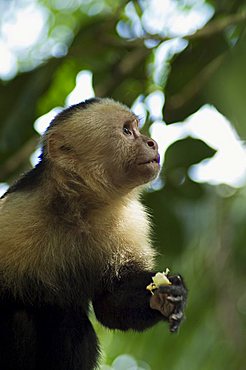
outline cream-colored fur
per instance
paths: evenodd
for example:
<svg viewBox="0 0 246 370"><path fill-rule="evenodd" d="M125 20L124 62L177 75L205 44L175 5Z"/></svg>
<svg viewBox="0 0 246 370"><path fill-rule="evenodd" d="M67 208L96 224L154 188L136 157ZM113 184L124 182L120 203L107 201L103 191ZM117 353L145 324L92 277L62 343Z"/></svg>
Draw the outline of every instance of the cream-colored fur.
<svg viewBox="0 0 246 370"><path fill-rule="evenodd" d="M113 266L117 274L121 266L128 262L137 262L145 269L153 267L153 257L154 253L150 246L149 237L149 222L142 206L138 201L129 199L125 202L114 204L92 212L86 221L82 220L69 229L56 224L46 214L42 197L21 195L13 193L1 201L0 214L1 231L0 236L0 269L4 272L4 276L7 282L18 290L23 274L37 277L52 288L56 289L56 274L60 271L65 270L68 266L75 269L88 264L92 266L101 265L105 272L109 266ZM66 215L73 220L73 215Z"/></svg>
<svg viewBox="0 0 246 370"><path fill-rule="evenodd" d="M137 119L126 107L111 100L105 100L101 103L92 105L73 114L69 120L53 125L44 138L44 153L48 161L47 176L40 185L31 191L16 191L6 195L0 202L0 271L3 275L6 284L15 291L22 291L22 276L36 277L51 288L56 289L58 282L57 276L68 269L76 270L88 266L99 266L101 270L106 272L109 267L118 273L122 265L131 262L136 262L144 269L153 268L154 251L151 247L149 217L139 199L139 186L134 190L125 178L122 187L111 183L110 165L114 170L116 178L122 176L123 162L136 160L134 149L116 138L116 132L123 121ZM49 208L55 191L68 199L69 208L63 216L63 222L52 214L52 209ZM66 150L61 150L61 145L66 146Z"/></svg>

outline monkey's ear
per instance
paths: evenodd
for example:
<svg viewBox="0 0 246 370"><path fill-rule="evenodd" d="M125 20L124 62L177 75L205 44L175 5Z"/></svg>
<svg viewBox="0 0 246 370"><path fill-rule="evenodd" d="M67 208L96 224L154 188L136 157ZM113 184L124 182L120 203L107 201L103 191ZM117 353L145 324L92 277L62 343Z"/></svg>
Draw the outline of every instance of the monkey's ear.
<svg viewBox="0 0 246 370"><path fill-rule="evenodd" d="M73 151L71 147L70 147L61 133L53 132L55 133L51 133L47 139L47 153L50 158L54 158L55 159L60 158L66 156L71 156L71 155Z"/></svg>

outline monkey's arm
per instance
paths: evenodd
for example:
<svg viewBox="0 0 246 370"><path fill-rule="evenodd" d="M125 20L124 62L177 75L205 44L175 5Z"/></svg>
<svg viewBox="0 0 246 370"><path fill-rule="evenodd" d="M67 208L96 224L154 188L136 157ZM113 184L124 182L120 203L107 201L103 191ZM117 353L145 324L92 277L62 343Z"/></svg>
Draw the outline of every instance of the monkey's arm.
<svg viewBox="0 0 246 370"><path fill-rule="evenodd" d="M182 280L180 277L168 277L173 284L170 286L163 286L156 290L153 296L146 290L146 286L151 282L152 278L155 274L154 272L138 271L125 274L121 279L116 279L109 290L105 289L98 293L93 301L94 310L97 318L102 324L112 329L126 330L131 329L141 331L155 324L161 320L169 321L170 331L175 332L178 328L181 321L182 321L187 292Z"/></svg>

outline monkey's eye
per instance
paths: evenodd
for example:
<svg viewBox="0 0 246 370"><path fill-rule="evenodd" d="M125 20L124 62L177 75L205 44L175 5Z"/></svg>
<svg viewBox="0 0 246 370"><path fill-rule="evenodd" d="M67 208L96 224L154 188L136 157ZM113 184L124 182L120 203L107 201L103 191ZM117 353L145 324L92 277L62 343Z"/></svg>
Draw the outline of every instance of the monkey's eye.
<svg viewBox="0 0 246 370"><path fill-rule="evenodd" d="M132 135L132 131L126 126L124 126L123 129L123 133L126 135Z"/></svg>

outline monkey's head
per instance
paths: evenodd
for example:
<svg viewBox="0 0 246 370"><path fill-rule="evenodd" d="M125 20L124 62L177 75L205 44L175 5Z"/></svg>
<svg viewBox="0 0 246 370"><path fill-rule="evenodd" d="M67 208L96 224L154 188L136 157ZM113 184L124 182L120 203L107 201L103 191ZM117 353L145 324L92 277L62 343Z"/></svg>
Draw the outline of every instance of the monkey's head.
<svg viewBox="0 0 246 370"><path fill-rule="evenodd" d="M127 107L110 99L104 99L94 98L66 109L56 116L44 136L43 156L56 166L65 171L74 173L94 192L100 191L121 192L127 192L138 186L153 180L157 176L160 167L157 142L139 132L139 119Z"/></svg>

